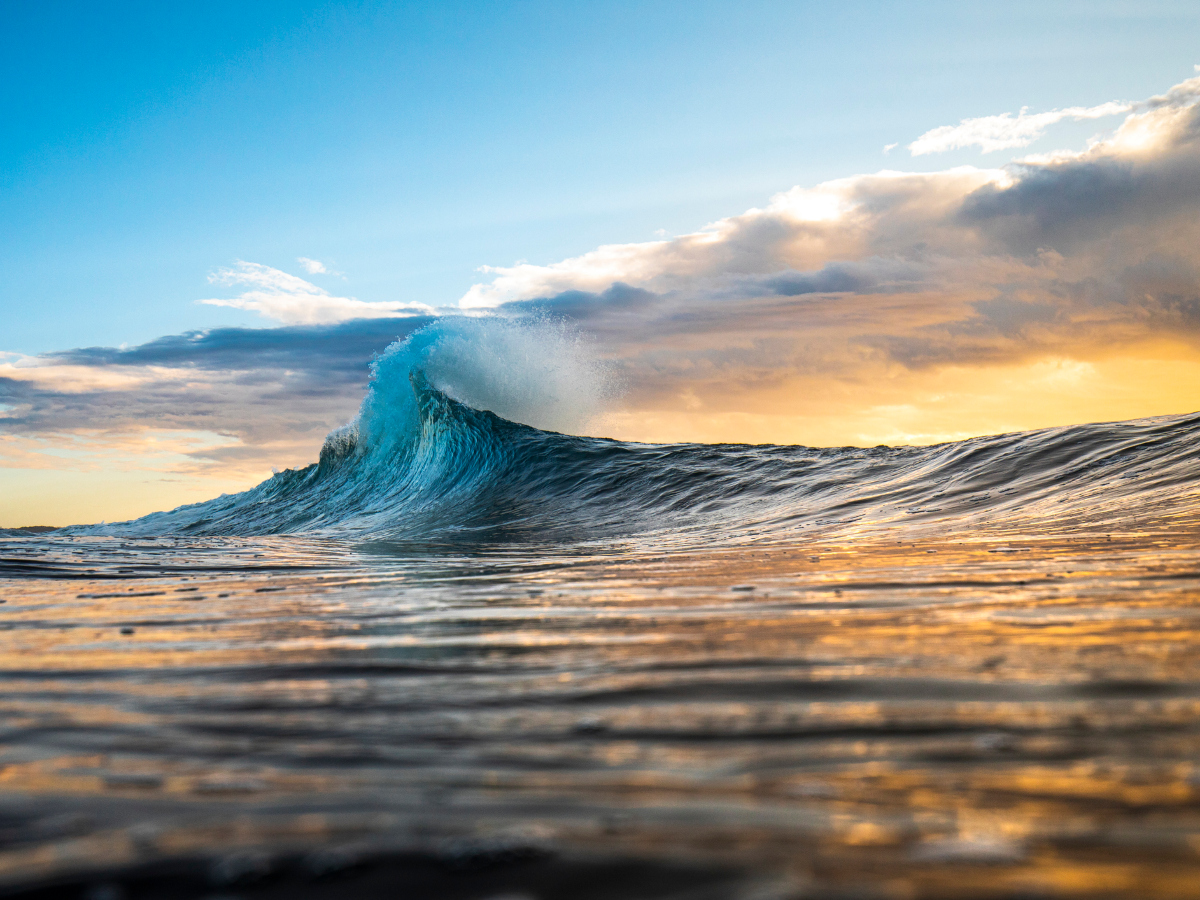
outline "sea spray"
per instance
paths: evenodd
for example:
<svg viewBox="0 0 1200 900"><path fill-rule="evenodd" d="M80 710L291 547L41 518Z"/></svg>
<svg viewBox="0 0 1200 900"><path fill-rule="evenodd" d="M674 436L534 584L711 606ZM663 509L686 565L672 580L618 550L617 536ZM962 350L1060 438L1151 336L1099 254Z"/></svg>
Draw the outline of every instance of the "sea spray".
<svg viewBox="0 0 1200 900"><path fill-rule="evenodd" d="M610 367L600 360L579 332L564 323L546 319L505 319L494 317L446 317L391 345L372 364L372 382L355 423L361 439L372 445L410 441L418 424L415 395L409 383L412 375L419 372L431 388L473 409L491 412L504 419L547 431L582 435L617 392L617 383Z"/></svg>

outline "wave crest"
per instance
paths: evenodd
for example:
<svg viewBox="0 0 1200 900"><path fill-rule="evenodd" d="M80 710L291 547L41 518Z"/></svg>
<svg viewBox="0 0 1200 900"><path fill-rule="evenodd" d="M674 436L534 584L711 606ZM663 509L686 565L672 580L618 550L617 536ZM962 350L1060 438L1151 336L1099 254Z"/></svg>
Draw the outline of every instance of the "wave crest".
<svg viewBox="0 0 1200 900"><path fill-rule="evenodd" d="M463 318L442 320L389 347L372 365L373 380L355 421L329 435L316 465L280 473L251 490L125 523L74 530L85 533L252 535L298 533L378 539L441 540L456 536L557 540L639 535L673 543L727 543L831 529L872 530L903 525L906 529L1130 527L1132 522L1192 513L1200 484L1200 415L1054 429L973 439L938 446L870 449L727 445L644 445L558 433L545 429L582 430L612 394L612 377L570 330L552 323Z"/></svg>
<svg viewBox="0 0 1200 900"><path fill-rule="evenodd" d="M580 333L563 323L547 320L451 317L439 320L392 345L372 363L372 382L354 425L362 443L371 448L392 446L412 440L420 422L410 382L417 374L435 390L473 409L489 411L505 419L549 431L584 435L618 389L612 370L597 358Z"/></svg>

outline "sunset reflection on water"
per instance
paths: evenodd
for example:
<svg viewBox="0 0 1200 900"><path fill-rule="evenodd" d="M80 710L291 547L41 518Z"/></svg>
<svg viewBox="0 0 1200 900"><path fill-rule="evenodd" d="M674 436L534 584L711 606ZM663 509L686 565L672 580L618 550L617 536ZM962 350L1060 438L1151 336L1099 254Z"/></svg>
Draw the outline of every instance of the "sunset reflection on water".
<svg viewBox="0 0 1200 900"><path fill-rule="evenodd" d="M778 896L998 897L1002 896L1200 896L1200 640L1200 530L1179 522L1166 529L1129 534L951 536L898 542L877 537L654 553L601 545L565 549L447 548L434 552L279 539L144 541L44 537L5 539L4 634L3 844L0 875L11 889L46 878L254 850L270 860L349 847L359 856L404 851L437 852L456 840L732 871L720 897L768 888Z"/></svg>

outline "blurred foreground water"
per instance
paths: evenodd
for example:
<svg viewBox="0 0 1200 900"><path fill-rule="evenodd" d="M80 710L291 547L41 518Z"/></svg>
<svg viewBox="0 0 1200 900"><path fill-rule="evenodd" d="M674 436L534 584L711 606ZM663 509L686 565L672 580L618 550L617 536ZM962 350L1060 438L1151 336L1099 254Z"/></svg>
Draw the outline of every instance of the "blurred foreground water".
<svg viewBox="0 0 1200 900"><path fill-rule="evenodd" d="M631 543L425 545L280 538L149 538L25 535L0 538L0 607L3 725L0 747L0 894L31 898L405 897L412 898L983 898L987 897L1200 897L1200 528L1183 514L1130 529L968 530L897 540L899 532L764 539L738 547L650 549Z"/></svg>

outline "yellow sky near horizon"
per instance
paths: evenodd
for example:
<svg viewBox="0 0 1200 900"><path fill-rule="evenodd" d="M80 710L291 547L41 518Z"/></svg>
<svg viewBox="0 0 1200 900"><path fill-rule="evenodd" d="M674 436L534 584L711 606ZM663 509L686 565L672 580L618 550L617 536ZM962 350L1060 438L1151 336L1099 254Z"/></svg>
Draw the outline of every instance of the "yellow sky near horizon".
<svg viewBox="0 0 1200 900"><path fill-rule="evenodd" d="M897 371L869 383L850 383L817 377L789 379L785 384L751 395L721 396L722 411L705 411L705 386L693 386L674 409L623 410L603 417L590 432L626 440L809 444L815 446L927 445L980 436L1080 424L1189 413L1200 409L1200 354L1181 343L1139 348L1140 352L1086 361L1059 357L1008 365L942 367L925 371ZM712 386L712 393L721 394L721 386Z"/></svg>

